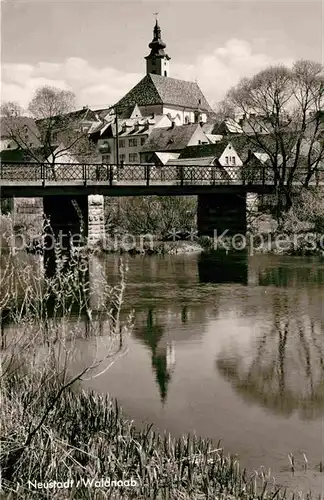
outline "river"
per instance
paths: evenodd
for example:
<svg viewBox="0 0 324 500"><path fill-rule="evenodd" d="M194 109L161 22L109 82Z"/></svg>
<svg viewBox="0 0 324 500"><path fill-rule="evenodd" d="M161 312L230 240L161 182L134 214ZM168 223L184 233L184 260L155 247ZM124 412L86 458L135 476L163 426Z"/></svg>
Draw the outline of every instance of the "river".
<svg viewBox="0 0 324 500"><path fill-rule="evenodd" d="M153 423L158 430L166 430L177 436L189 432L211 438L217 443L220 438L226 451L237 454L244 467L256 470L262 465L276 477L276 483L297 490L324 492L324 473L319 473L319 463L324 461L324 262L310 258L264 255L247 256L241 252L235 256L199 254L156 256L126 256L128 267L124 312L134 309L135 326L128 342L129 351L105 373L84 383L85 387L116 396L126 415L139 425L144 422ZM118 282L118 257L112 254L93 260L93 270L104 272L111 284ZM79 346L84 360L91 359L93 346L90 340L81 340ZM291 474L288 453L295 455L296 472ZM304 470L304 453L308 460L308 469Z"/></svg>

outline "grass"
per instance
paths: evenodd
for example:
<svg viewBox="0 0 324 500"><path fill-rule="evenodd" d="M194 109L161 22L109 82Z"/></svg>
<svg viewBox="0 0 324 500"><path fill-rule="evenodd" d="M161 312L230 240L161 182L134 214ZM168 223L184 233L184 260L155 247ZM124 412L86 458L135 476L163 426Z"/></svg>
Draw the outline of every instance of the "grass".
<svg viewBox="0 0 324 500"><path fill-rule="evenodd" d="M285 499L285 492L273 483L270 476L261 471L250 475L242 469L234 457L226 456L220 446L213 446L211 441L188 435L176 440L168 434L157 434L150 426L138 432L132 422L126 419L118 405L106 396L70 388L65 391L38 432L32 444L25 449L12 468L10 479L4 479L2 485L8 499L47 498L43 492L37 491L28 483L53 481L62 482L73 479L74 485L67 490L57 490L50 498L89 499L109 498L116 499L214 499L219 498L238 499ZM8 455L8 450L17 449L22 438L28 433L28 407L32 403L34 419L39 419L43 415L44 407L51 398L56 389L52 382L44 385L35 404L30 401L35 391L35 381L30 373L22 377L16 372L7 378L2 390L4 401L2 415L2 460ZM134 479L137 485L133 487L104 489L90 488L77 482L99 480L109 478L116 480Z"/></svg>

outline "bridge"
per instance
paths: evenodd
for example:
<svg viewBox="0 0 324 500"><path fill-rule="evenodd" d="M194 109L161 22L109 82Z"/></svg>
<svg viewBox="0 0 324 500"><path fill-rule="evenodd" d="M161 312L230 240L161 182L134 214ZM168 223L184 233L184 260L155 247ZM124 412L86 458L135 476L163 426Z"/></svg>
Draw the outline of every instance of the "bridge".
<svg viewBox="0 0 324 500"><path fill-rule="evenodd" d="M219 234L228 229L228 234L244 233L246 229L246 207L247 193L271 193L276 189L277 179L271 166L229 166L211 165L207 166L195 165L181 166L175 165L157 166L153 164L94 164L58 163L52 164L30 163L1 163L0 168L0 194L1 198L20 197L42 197L44 202L44 212L50 216L54 232L68 230L76 234L80 232L80 213L76 213L74 201L78 204L86 224L85 231L88 236L93 226L103 221L103 204L97 203L96 215L92 216L89 206L90 195L119 196L141 196L148 195L171 196L198 195L198 234L213 236L215 228ZM312 185L324 185L324 169L317 171L312 181ZM294 176L294 185L301 186L307 172L301 168Z"/></svg>

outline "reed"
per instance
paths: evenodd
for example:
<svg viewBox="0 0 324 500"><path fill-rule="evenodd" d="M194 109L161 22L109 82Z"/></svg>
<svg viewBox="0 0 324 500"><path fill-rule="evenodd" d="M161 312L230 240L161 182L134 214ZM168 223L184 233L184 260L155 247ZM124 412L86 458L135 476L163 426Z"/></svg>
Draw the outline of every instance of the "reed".
<svg viewBox="0 0 324 500"><path fill-rule="evenodd" d="M52 498L85 499L89 498L136 499L241 499L282 499L287 497L286 492L275 484L270 472L261 469L250 474L241 468L235 457L226 456L219 442L216 447L211 441L192 435L187 435L175 440L168 434L160 435L149 426L139 431L123 414L118 404L107 396L81 390L79 386L65 390L35 437L30 447L22 453L12 472L10 479L3 479L2 486L8 499L25 498L47 498L44 493L35 490L29 483L53 481L62 482L73 480L74 484L69 490L52 492ZM42 385L42 390L36 401L32 401L38 386L33 375L29 373L23 375L17 371L5 379L2 387L4 400L1 421L3 430L2 447L2 460L8 449L17 449L19 439L27 435L29 422L27 414L32 405L34 420L42 417L46 403L54 396L57 381L53 380ZM85 485L86 481L99 480L103 478L137 481L135 487L127 487L96 489Z"/></svg>

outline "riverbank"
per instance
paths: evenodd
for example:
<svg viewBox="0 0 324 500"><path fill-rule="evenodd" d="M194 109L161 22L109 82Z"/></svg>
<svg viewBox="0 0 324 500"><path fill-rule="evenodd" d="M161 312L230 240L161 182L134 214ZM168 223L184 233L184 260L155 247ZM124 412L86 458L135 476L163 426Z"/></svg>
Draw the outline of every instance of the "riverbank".
<svg viewBox="0 0 324 500"><path fill-rule="evenodd" d="M285 491L274 485L264 472L249 474L243 471L235 458L225 455L223 449L210 441L187 435L177 440L167 434L159 435L150 426L138 431L132 421L126 419L117 403L102 395L91 392L67 390L63 392L55 408L48 417L46 424L40 426L31 446L25 447L19 455L19 437L28 435L25 401L34 396L35 382L32 375L24 376L23 383L17 374L7 378L3 390L2 426L4 438L2 445L3 481L2 486L7 499L24 499L45 498L47 490L51 490L51 498L88 499L112 498L116 500L189 499L223 498L228 499L254 499L260 494L265 499L285 499ZM37 404L33 408L35 421L41 420L47 403L58 388L56 380L43 386L38 396ZM11 458L18 451L14 464L8 460L8 450Z"/></svg>
<svg viewBox="0 0 324 500"><path fill-rule="evenodd" d="M100 241L95 248L95 251L109 254L114 253L122 254L127 253L131 255L159 255L170 254L199 253L203 251L202 245L197 241L178 240L174 241L165 241L159 240L148 242L143 241L139 238L135 238L133 245L125 241L115 241L112 243L108 240L104 242Z"/></svg>

